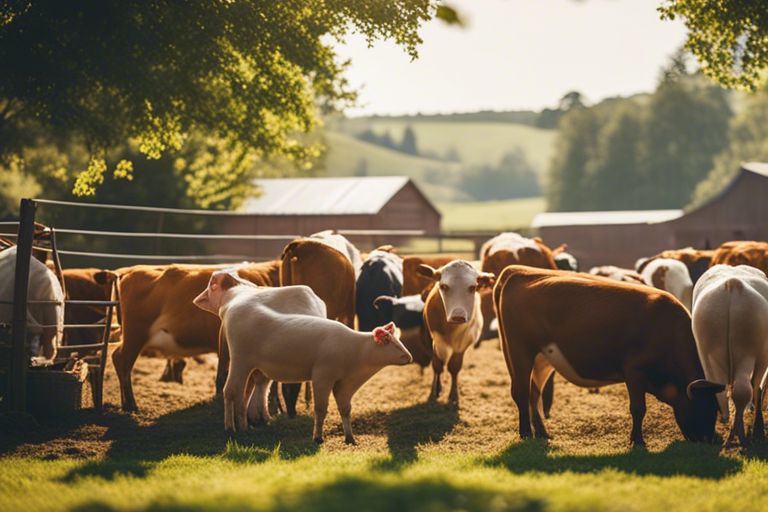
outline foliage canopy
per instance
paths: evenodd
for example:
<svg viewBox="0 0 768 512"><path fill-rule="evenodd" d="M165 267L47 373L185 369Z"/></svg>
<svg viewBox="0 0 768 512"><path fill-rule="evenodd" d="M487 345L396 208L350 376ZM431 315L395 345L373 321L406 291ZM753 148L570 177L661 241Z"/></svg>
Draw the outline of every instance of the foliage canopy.
<svg viewBox="0 0 768 512"><path fill-rule="evenodd" d="M336 58L332 42L350 32L360 32L371 41L378 38L394 40L415 59L419 25L435 15L437 6L434 0L224 0L180 4L171 0L101 0L97 1L1 0L0 5L0 164L24 156L24 149L38 145L42 139L59 147L75 142L86 149L85 172L80 174L74 190L82 194L92 194L107 170L108 152L130 141L143 154L152 160L179 149L194 135L211 139L228 154L235 169L254 158L282 157L302 165L318 153L309 139L300 137L317 125L319 112L339 107L354 97L342 75L345 65ZM118 161L113 170L115 177L131 178L132 167L128 161Z"/></svg>

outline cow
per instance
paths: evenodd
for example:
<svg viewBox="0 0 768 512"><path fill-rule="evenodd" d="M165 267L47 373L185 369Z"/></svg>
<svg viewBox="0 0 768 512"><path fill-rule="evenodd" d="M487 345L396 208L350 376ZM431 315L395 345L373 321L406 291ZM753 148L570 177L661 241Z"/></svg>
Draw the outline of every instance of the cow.
<svg viewBox="0 0 768 512"><path fill-rule="evenodd" d="M319 316L280 313L265 303L265 297L297 286L281 289L261 290L225 270L212 274L208 288L194 300L197 306L219 315L231 354L229 375L224 390L224 422L226 430L245 430L249 426L245 410L245 401L251 376L254 387L251 403L255 404L256 421L269 421L269 413L266 406L270 381L295 382L311 381L315 399L313 439L318 444L323 442L323 425L327 410L329 395L333 391L342 421L346 443L355 444L351 423L351 400L354 394L364 383L385 366L411 363L411 355L394 334L395 326L391 323L368 332L358 332L338 322Z"/></svg>
<svg viewBox="0 0 768 512"><path fill-rule="evenodd" d="M374 302L375 307L384 311L383 318L390 318L400 330L400 339L412 355L414 362L423 370L432 361L432 344L431 339L424 325L423 312L425 304L420 294L401 297L383 296L377 297Z"/></svg>
<svg viewBox="0 0 768 512"><path fill-rule="evenodd" d="M591 275L603 277L616 281L634 284L645 284L641 275L637 271L614 266L612 265L607 265L603 266L593 267L587 272Z"/></svg>
<svg viewBox="0 0 768 512"><path fill-rule="evenodd" d="M112 288L116 277L115 273L96 268L62 269L62 275L64 282L65 293L68 300L107 301L112 300ZM69 325L74 324L80 325L107 322L111 323L112 319L106 319L107 306L89 305L70 305L65 310L65 323ZM71 328L66 333L66 343L71 344L93 344L101 341L104 332L100 329L86 328Z"/></svg>
<svg viewBox="0 0 768 512"><path fill-rule="evenodd" d="M401 295L403 279L402 267L403 261L399 256L391 252L377 249L371 252L363 264L356 283L356 302L355 306L358 318L358 329L362 331L372 331L375 327L387 324L393 320L391 308L377 308L374 303L378 297L383 296L397 297Z"/></svg>
<svg viewBox="0 0 768 512"><path fill-rule="evenodd" d="M52 303L35 303L27 305L27 337L25 344L28 353L36 363L53 360L56 355L58 346L63 339L64 311L64 292L55 274L36 258L30 258L27 301L48 301ZM13 307L17 253L17 246L10 246L0 252L0 323L13 323Z"/></svg>
<svg viewBox="0 0 768 512"><path fill-rule="evenodd" d="M711 264L715 251L713 250L701 250L690 247L679 249L665 250L653 256L639 260L635 266L637 272L642 272L645 265L656 259L662 258L678 260L685 264L688 269L692 282L695 284Z"/></svg>
<svg viewBox="0 0 768 512"><path fill-rule="evenodd" d="M552 250L552 252L557 269L576 272L579 272L579 265L577 259L571 254L567 252L568 248L568 244L561 244L561 245Z"/></svg>
<svg viewBox="0 0 768 512"><path fill-rule="evenodd" d="M708 380L729 386L735 407L735 414L725 446L731 445L736 434L742 447L747 443L743 414L751 401L754 406L755 414L753 432L755 438L762 439L764 435L762 400L766 385L768 362L768 279L763 271L748 265L730 266L719 264L710 268L699 280L694 291L692 320L694 333L705 375ZM717 397L722 419L727 422L729 415L728 399L723 391Z"/></svg>
<svg viewBox="0 0 768 512"><path fill-rule="evenodd" d="M459 403L458 374L462 366L465 351L477 342L482 331L483 319L478 290L492 287L494 274L479 271L469 262L462 260L455 260L437 269L423 263L419 268L419 273L435 283L425 301L424 321L432 339L432 364L434 375L429 400L434 401L438 399L441 391L440 377L447 361L451 377L451 386L449 397L450 402Z"/></svg>
<svg viewBox="0 0 768 512"><path fill-rule="evenodd" d="M715 250L712 256L711 265L723 264L732 266L743 265L749 265L759 269L764 272L768 272L768 243L755 241L730 241L723 244Z"/></svg>
<svg viewBox="0 0 768 512"><path fill-rule="evenodd" d="M673 295L690 311L693 291L693 284L689 274L688 268L682 261L666 258L658 258L644 265L641 275L644 283L649 286L670 292Z"/></svg>
<svg viewBox="0 0 768 512"><path fill-rule="evenodd" d="M153 350L170 359L176 359L219 351L219 320L211 315L204 314L191 302L206 286L213 272L227 266L185 265L176 264L165 266L140 265L119 271L118 288L122 334L122 342L113 353L112 358L120 384L122 409L126 411L137 411L131 380L132 369L139 354L146 350ZM240 264L236 267L240 276L260 286L271 286L280 262L274 262ZM217 378L217 388L222 387L226 364L222 365L221 356Z"/></svg>
<svg viewBox="0 0 768 512"><path fill-rule="evenodd" d="M682 304L668 292L585 274L569 273L514 265L506 268L498 278L494 290L494 301L498 312L503 351L512 382L511 393L519 413L519 433L521 437L548 437L538 406L539 390L554 370L578 386L595 387L624 382L628 391L632 419L631 444L644 447L642 423L646 411L645 394L650 393L673 408L676 421L685 438L696 441L712 441L717 410L716 393L723 391L724 386L706 380L693 335L690 316Z"/></svg>

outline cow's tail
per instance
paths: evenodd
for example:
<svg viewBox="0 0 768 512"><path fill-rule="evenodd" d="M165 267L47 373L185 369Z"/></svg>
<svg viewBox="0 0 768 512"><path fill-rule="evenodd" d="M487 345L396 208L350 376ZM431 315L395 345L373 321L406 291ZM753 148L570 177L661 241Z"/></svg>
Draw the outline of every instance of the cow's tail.
<svg viewBox="0 0 768 512"><path fill-rule="evenodd" d="M728 382L733 382L734 376L733 359L733 342L731 338L731 319L734 313L732 308L734 303L733 298L734 294L740 294L744 289L744 285L741 280L734 278L730 278L724 282L724 287L727 292L727 300L728 302L726 310L727 312L725 329L728 363Z"/></svg>
<svg viewBox="0 0 768 512"><path fill-rule="evenodd" d="M290 285L294 284L294 264L298 261L298 257L296 254L296 250L297 242L295 241L287 245L284 250L281 257L281 262L279 274L280 286Z"/></svg>

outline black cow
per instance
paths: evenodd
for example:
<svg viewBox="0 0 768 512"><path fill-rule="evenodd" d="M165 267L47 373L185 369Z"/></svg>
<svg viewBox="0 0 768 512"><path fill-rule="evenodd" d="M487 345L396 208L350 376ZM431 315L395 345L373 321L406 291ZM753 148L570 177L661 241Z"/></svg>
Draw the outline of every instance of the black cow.
<svg viewBox="0 0 768 512"><path fill-rule="evenodd" d="M430 334L423 321L423 312L425 304L421 296L417 294L403 297L381 296L375 299L374 304L376 308L382 310L384 317L391 318L401 331L401 340L411 353L415 363L419 365L422 369L431 363L432 355L432 342Z"/></svg>
<svg viewBox="0 0 768 512"><path fill-rule="evenodd" d="M372 331L375 327L384 325L393 320L391 312L386 309L374 307L374 301L381 296L387 296L400 297L403 282L402 259L394 253L378 249L371 252L362 266L356 284L356 307L358 318L358 330L363 331Z"/></svg>

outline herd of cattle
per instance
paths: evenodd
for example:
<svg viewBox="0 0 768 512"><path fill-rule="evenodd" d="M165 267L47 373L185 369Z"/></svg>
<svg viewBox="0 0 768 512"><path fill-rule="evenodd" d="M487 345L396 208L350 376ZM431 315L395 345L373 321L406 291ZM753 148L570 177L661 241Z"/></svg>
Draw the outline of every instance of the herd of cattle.
<svg viewBox="0 0 768 512"><path fill-rule="evenodd" d="M441 393L441 375L446 365L451 376L450 401L459 401L458 377L466 350L484 340L498 337L512 382L511 394L519 412L520 437L548 437L544 422L553 404L554 371L576 385L592 388L626 382L632 419L631 443L641 445L646 392L671 406L682 434L689 440L712 441L718 410L723 421L730 419L728 393L735 409L727 442L748 443L743 413L754 410L752 436L763 438L762 399L768 376L768 248L767 242L727 242L715 250L673 249L638 261L635 270L606 266L582 272L564 245L552 250L542 240L505 232L483 244L479 261L465 261L450 255L399 256L392 246L382 246L364 256L343 236L327 231L291 242L277 261L233 265L140 265L113 270L64 269L62 289L49 267L32 260L29 298L63 301L65 292L69 299L108 300L116 293L121 342L111 356L119 380L123 410L137 410L130 376L137 357L150 351L169 359L163 379L182 382L183 359L214 351L220 355L215 388L224 394L225 428L237 431L270 419L270 389L279 407L293 417L302 382L311 382L315 416L314 439L320 443L329 397L332 391L342 419L346 442L354 442L350 419L352 395L383 366L416 363L423 368L431 364L434 374L429 400L437 400ZM62 325L107 322L100 307L37 307L29 306L30 332L45 358L52 358L63 336ZM0 251L0 300L12 299L15 247ZM78 343L93 341L94 330L70 330L66 335ZM10 307L0 304L0 321L9 322Z"/></svg>

